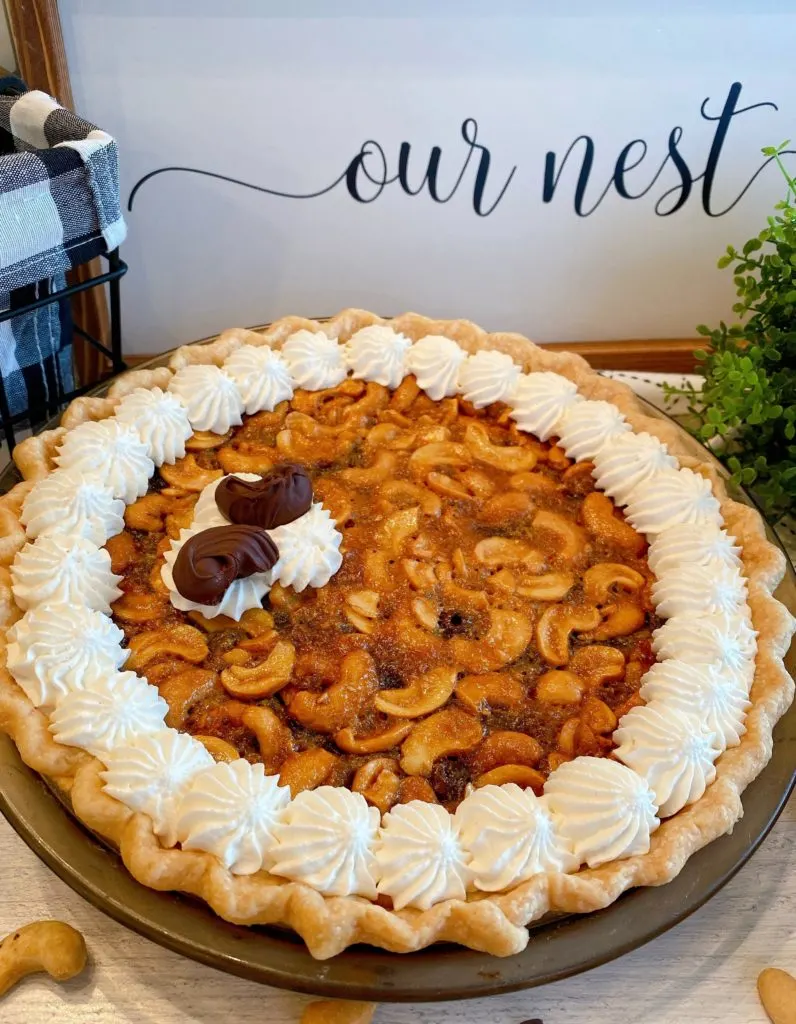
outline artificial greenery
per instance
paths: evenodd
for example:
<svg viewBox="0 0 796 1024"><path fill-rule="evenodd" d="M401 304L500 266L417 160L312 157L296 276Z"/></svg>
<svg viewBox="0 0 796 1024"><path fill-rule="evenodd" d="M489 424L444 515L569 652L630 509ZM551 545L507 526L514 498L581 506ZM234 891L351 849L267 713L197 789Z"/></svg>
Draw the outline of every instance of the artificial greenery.
<svg viewBox="0 0 796 1024"><path fill-rule="evenodd" d="M710 349L695 352L705 378L702 389L666 387L668 397L686 395L692 416L688 426L697 437L708 444L732 474L733 480L751 491L771 521L776 522L796 508L796 181L787 172L780 157L788 142L776 147L766 147L762 152L776 161L787 181L787 197L776 205L776 214L767 218L768 225L738 251L731 245L718 261L718 268L732 267L739 301L732 308L743 322L729 327L722 321L716 330L700 324L697 331L710 340Z"/></svg>

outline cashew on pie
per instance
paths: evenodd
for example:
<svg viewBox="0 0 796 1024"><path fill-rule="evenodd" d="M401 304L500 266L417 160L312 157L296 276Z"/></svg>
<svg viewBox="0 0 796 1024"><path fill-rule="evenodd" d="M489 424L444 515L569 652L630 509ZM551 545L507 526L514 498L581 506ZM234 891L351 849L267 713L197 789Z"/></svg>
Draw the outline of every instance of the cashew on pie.
<svg viewBox="0 0 796 1024"><path fill-rule="evenodd" d="M125 373L103 398L78 398L59 428L22 442L13 454L25 480L0 500L0 721L27 764L56 782L81 820L115 844L129 870L144 884L198 895L230 922L292 926L317 957L329 957L359 941L402 953L447 940L504 956L526 946L529 924L549 912L582 913L603 907L631 886L661 884L676 875L692 852L728 830L741 814L741 793L770 757L772 729L794 691L782 662L794 621L772 594L785 568L756 511L731 500L709 459L671 424L648 416L626 387L598 376L577 356L546 352L514 334L488 334L466 321L432 321L412 313L390 320L348 309L325 323L287 317L261 332L230 330L211 343L178 349L166 367Z"/></svg>

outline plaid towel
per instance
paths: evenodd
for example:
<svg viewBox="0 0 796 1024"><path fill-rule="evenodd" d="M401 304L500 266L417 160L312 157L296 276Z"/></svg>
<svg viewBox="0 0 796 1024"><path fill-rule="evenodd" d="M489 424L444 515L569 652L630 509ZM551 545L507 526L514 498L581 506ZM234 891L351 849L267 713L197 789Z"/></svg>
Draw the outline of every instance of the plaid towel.
<svg viewBox="0 0 796 1024"><path fill-rule="evenodd" d="M32 91L17 97L0 96L0 154L0 204L0 316L62 287L64 272L118 246L127 234L120 207L117 148L112 137L63 108L44 92ZM73 388L70 327L67 302L63 301L0 322L0 369L12 415L29 409L35 414Z"/></svg>

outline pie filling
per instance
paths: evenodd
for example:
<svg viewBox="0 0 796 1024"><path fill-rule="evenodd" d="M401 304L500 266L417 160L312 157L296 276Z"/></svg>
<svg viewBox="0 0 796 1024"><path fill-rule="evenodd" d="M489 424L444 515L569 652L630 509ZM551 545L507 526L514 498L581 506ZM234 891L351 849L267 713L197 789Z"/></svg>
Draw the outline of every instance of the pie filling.
<svg viewBox="0 0 796 1024"><path fill-rule="evenodd" d="M295 794L321 784L353 788L384 813L394 804L420 798L455 810L469 787L514 782L540 794L549 771L577 754L609 755L618 718L639 703L639 681L654 660L650 631L656 627L644 539L594 486L591 463L571 461L552 441L540 442L518 430L501 402L480 410L458 398L432 402L409 376L396 391L355 380L315 393L300 390L273 411L255 414L223 436L194 434L185 460L155 472L147 493L125 510L126 528L106 543L123 594L112 610L133 653L126 664L157 685L170 706L168 723L201 739L212 753L261 763ZM173 608L161 576L165 549L191 523L198 490L227 472L270 473L293 462L307 468L316 498L330 510L342 535L342 566L324 587L297 591L277 585L239 621Z"/></svg>
<svg viewBox="0 0 796 1024"><path fill-rule="evenodd" d="M232 345L220 366L184 361L167 386L132 390L110 417L66 432L53 470L30 490L19 516L28 538L11 567L13 597L24 615L8 632L7 667L59 743L82 748L102 760L104 792L148 817L162 844L210 853L235 875L267 871L332 896L379 898L395 910L510 889L536 875L571 872L648 852L658 822L700 799L716 776L715 761L742 736L757 653L739 550L726 531L709 478L679 465L656 436L634 432L616 405L585 400L568 378L549 372L522 372L507 354L484 348L469 356L450 338L432 334L413 341L386 325L371 325L341 343L319 332L296 331L277 352L266 345Z"/></svg>

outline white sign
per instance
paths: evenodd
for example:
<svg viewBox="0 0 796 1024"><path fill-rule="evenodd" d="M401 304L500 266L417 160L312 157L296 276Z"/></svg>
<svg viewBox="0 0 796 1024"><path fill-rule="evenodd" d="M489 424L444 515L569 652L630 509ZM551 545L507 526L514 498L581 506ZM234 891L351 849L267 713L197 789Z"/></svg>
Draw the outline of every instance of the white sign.
<svg viewBox="0 0 796 1024"><path fill-rule="evenodd" d="M786 186L760 149L796 135L796 7L783 2L784 14L745 12L728 0L704 1L695 15L683 0L658 15L634 13L641 4L564 4L568 15L527 13L528 3L392 3L229 0L140 0L135 4L110 4L105 0L62 0L60 6L77 111L118 137L130 234L123 253L131 268L122 288L125 350L150 353L235 325L253 325L291 312L320 316L354 304L390 315L410 308L434 316L466 316L491 329L518 329L541 341L694 336L696 323L732 317L732 276L714 267L728 243L739 245L759 231Z"/></svg>

